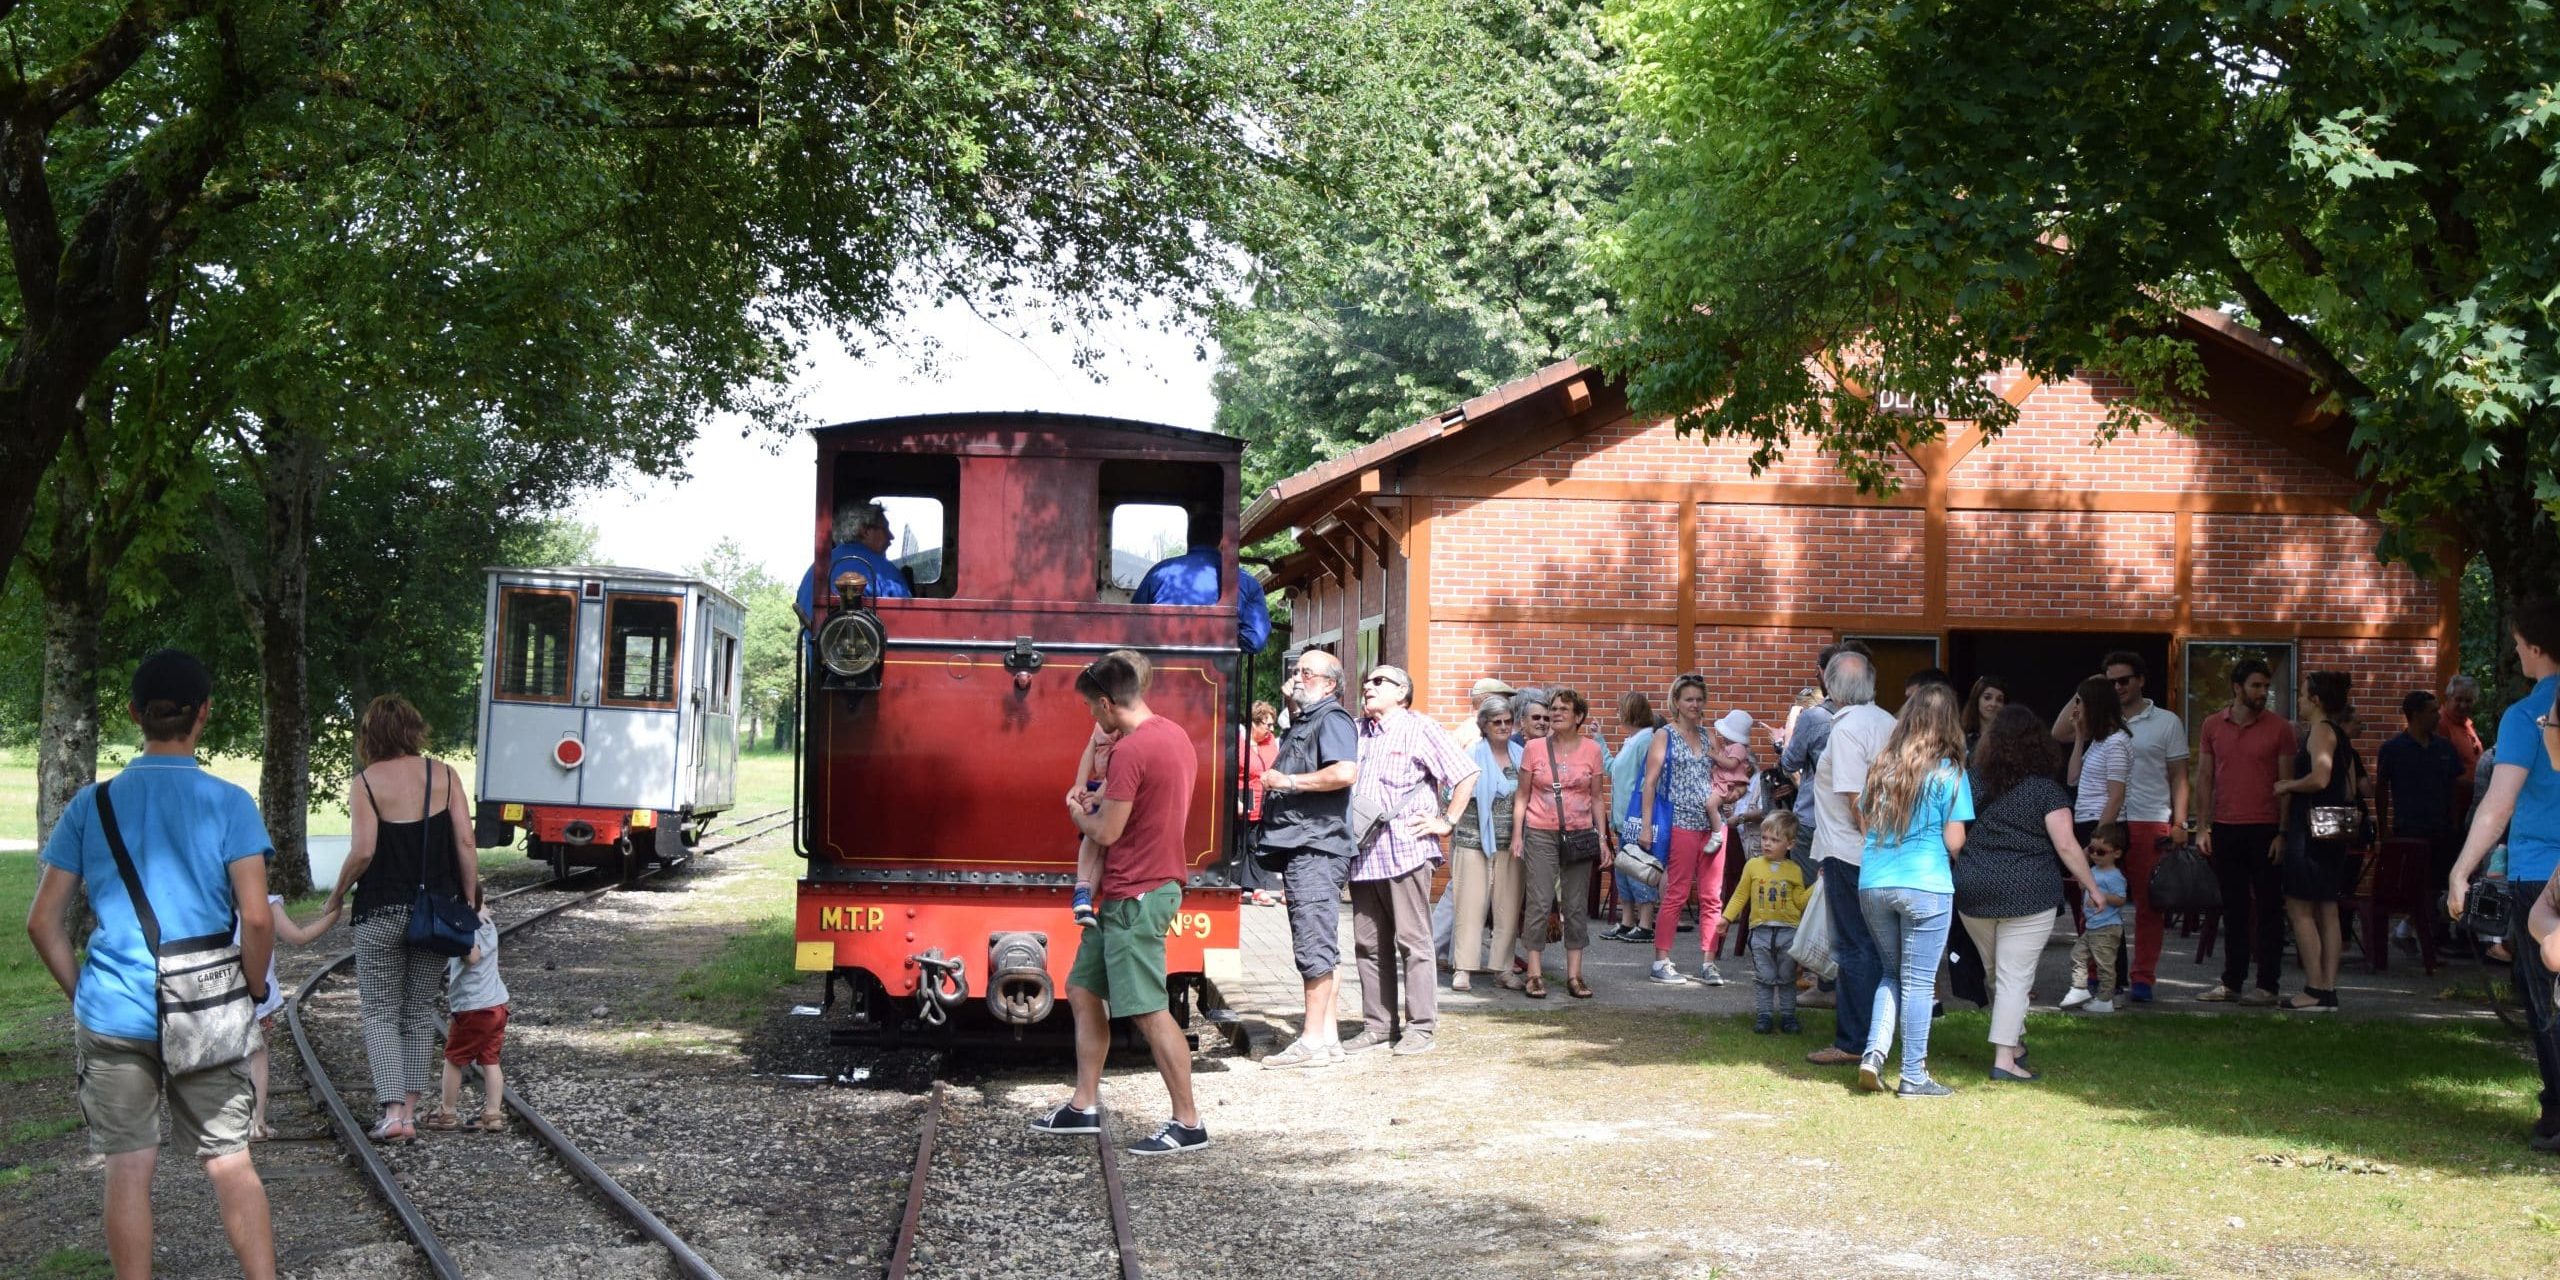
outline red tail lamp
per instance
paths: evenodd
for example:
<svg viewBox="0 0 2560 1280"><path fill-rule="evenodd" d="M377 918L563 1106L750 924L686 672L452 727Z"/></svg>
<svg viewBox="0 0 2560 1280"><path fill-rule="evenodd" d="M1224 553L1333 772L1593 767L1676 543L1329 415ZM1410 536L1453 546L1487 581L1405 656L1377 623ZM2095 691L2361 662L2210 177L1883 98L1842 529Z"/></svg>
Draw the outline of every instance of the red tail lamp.
<svg viewBox="0 0 2560 1280"><path fill-rule="evenodd" d="M555 745L553 756L556 763L564 769L573 769L578 767L584 762L585 750L581 741L572 734L564 737Z"/></svg>

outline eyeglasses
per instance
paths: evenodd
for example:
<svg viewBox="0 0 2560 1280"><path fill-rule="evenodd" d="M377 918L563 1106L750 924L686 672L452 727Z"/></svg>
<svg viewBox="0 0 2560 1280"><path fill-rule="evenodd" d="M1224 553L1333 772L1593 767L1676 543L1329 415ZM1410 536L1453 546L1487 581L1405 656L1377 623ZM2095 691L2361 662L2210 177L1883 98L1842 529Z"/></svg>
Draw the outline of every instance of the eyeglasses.
<svg viewBox="0 0 2560 1280"><path fill-rule="evenodd" d="M1399 688L1403 687L1399 682L1383 677L1372 677L1363 682L1363 688L1390 687Z"/></svg>
<svg viewBox="0 0 2560 1280"><path fill-rule="evenodd" d="M2129 675L2122 677L2109 677L2109 683L2114 686L2121 687L2138 681L2141 677Z"/></svg>
<svg viewBox="0 0 2560 1280"><path fill-rule="evenodd" d="M1332 675L1326 672L1301 667L1294 670L1292 674L1299 678L1311 678L1334 679Z"/></svg>

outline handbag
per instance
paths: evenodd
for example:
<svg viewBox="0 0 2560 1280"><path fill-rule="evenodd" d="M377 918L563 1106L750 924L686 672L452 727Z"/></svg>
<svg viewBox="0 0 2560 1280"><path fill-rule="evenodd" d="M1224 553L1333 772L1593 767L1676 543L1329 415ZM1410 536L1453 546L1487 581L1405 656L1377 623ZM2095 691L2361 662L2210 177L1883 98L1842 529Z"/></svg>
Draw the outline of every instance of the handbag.
<svg viewBox="0 0 2560 1280"><path fill-rule="evenodd" d="M2327 841L2349 841L2357 834L2359 810L2356 806L2342 805L2317 805L2310 808L2308 832L2312 838Z"/></svg>
<svg viewBox="0 0 2560 1280"><path fill-rule="evenodd" d="M2155 866L2148 888L2148 900L2153 910L2162 915L2207 914L2221 910L2222 898L2218 877L2204 854L2193 843L2183 843L2168 850Z"/></svg>
<svg viewBox="0 0 2560 1280"><path fill-rule="evenodd" d="M101 783L95 794L103 833L138 918L146 945L156 961L155 1000L162 1069L173 1078L248 1058L253 1047L254 1005L242 961L242 948L236 940L237 912L231 927L219 933L165 942L120 829L106 785Z"/></svg>
<svg viewBox="0 0 2560 1280"><path fill-rule="evenodd" d="M419 885L414 896L403 940L406 946L446 957L464 957L472 950L480 924L478 912L458 895L438 893L429 887L427 873L429 850L420 850ZM432 814L433 786L432 760L427 761L426 803L422 811L422 843L424 838L425 815ZM457 883L461 875L457 852L456 857Z"/></svg>
<svg viewBox="0 0 2560 1280"><path fill-rule="evenodd" d="M1803 968L1823 979L1837 978L1838 965L1833 955L1834 933L1827 894L1817 882L1802 912L1793 937L1788 947L1788 953Z"/></svg>
<svg viewBox="0 0 2560 1280"><path fill-rule="evenodd" d="M1551 790L1559 822L1559 861L1565 865L1597 861L1604 850L1601 835L1597 828L1562 829L1565 811L1560 767L1556 761L1550 739L1540 739L1540 745L1546 746L1549 761Z"/></svg>

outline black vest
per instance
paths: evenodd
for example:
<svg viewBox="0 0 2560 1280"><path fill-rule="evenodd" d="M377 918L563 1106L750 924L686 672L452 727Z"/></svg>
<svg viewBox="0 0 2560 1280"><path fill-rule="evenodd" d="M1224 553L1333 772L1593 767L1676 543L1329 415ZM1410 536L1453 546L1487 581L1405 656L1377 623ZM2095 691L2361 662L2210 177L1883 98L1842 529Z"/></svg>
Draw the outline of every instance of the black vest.
<svg viewBox="0 0 2560 1280"><path fill-rule="evenodd" d="M1273 852L1318 853L1347 858L1354 854L1347 819L1352 790L1346 788L1330 791L1266 791L1257 848ZM1343 760L1357 761L1358 731L1350 714L1336 700L1328 699L1301 712L1279 741L1273 768L1289 775L1312 774ZM1335 738L1332 751L1325 750L1324 738ZM1350 745L1346 754L1341 746L1346 740Z"/></svg>

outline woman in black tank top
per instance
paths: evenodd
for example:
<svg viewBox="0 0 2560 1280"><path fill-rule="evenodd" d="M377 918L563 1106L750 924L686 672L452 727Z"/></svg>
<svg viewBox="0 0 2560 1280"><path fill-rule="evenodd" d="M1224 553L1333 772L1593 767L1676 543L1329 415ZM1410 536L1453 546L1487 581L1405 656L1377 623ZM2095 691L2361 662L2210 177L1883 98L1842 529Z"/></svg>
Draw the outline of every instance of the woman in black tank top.
<svg viewBox="0 0 2560 1280"><path fill-rule="evenodd" d="M414 1111L419 1098L433 1085L436 1004L445 972L444 957L405 946L410 909L421 887L463 896L477 880L476 850L456 814L469 811L457 770L422 755L428 728L415 708L397 695L383 695L369 704L359 726L358 754L364 766L350 789L351 847L330 899L332 909L354 888L353 932L364 1040L381 1121L370 1134L377 1142L414 1139ZM417 816L397 819L384 816L385 810Z"/></svg>

